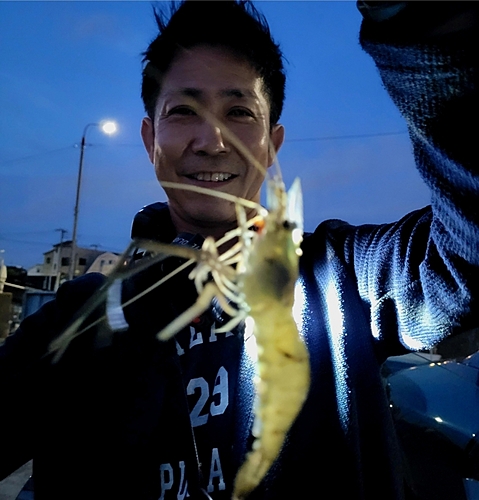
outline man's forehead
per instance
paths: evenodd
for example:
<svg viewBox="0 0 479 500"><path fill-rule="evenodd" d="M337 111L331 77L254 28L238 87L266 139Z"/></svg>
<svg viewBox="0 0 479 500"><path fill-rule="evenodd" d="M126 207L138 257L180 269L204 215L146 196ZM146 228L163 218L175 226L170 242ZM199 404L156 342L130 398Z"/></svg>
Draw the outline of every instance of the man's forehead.
<svg viewBox="0 0 479 500"><path fill-rule="evenodd" d="M164 98L184 96L200 100L205 97L211 92L214 96L214 97L226 99L230 98L243 99L259 99L258 90L261 90L261 86L258 86L258 89L253 89L241 87L228 87L211 90L197 87L184 87L180 86L176 88L165 88L161 94Z"/></svg>
<svg viewBox="0 0 479 500"><path fill-rule="evenodd" d="M263 79L258 72L248 60L221 46L199 45L186 49L180 50L171 62L162 79L163 95L169 95L172 90L176 95L181 94L197 98L202 92L215 93L221 97L260 97L263 92Z"/></svg>

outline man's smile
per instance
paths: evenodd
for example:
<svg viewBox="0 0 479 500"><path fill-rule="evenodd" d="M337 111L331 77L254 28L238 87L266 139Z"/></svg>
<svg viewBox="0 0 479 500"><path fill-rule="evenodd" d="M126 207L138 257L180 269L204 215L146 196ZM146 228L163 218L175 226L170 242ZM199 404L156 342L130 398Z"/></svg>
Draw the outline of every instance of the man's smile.
<svg viewBox="0 0 479 500"><path fill-rule="evenodd" d="M229 180L237 176L230 173L222 172L198 172L200 173L190 174L185 177L187 177L194 180L208 182L223 182Z"/></svg>

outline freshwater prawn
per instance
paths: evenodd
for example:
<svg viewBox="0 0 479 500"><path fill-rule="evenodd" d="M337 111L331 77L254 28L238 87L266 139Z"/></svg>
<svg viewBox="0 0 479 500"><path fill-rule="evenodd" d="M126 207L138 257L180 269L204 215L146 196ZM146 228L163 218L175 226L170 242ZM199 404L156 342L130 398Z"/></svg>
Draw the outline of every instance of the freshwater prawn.
<svg viewBox="0 0 479 500"><path fill-rule="evenodd" d="M298 276L298 264L301 251L299 246L302 238L302 227L298 208L301 204L299 180L295 181L287 195L284 186L276 180L268 183L268 198L273 201L273 207L265 221L264 227L258 235L254 244L254 251L249 253L244 272L240 278L241 288L248 311L248 316L253 322L253 330L258 347L258 367L257 392L258 400L254 426L255 441L236 477L233 496L236 500L246 498L260 482L266 474L279 453L287 433L302 407L308 391L310 378L309 356L305 345L300 337L292 313L295 283Z"/></svg>
<svg viewBox="0 0 479 500"><path fill-rule="evenodd" d="M306 398L310 381L309 355L292 316L295 283L298 278L302 236L302 200L299 179L295 181L287 194L280 174L267 177L267 210L257 203L237 198L229 194L195 186L163 182L163 187L188 190L225 199L235 204L238 226L216 241L210 237L206 238L200 250L146 240L134 240L105 285L85 308L90 311L103 300L107 301L106 316L112 331L125 327L122 310L154 288L168 281L173 275L190 266L194 266L188 277L194 282L198 295L196 302L156 335L160 341L168 340L208 309L214 297L231 319L216 332L229 331L243 321L250 327L256 340L258 355L256 386L255 422L253 428L254 442L235 478L233 496L235 500L244 499L258 486L279 454L287 433L299 413ZM127 277L171 255L187 259L184 264L148 289L126 303L121 303L121 284ZM85 315L79 317L50 347L57 361L73 339L91 327L79 328ZM146 250L152 257L132 268L124 264L134 248ZM249 152L233 135L222 129L225 135L254 166L256 162ZM233 243L221 254L218 249L227 242ZM257 214L248 219L246 209L252 210Z"/></svg>

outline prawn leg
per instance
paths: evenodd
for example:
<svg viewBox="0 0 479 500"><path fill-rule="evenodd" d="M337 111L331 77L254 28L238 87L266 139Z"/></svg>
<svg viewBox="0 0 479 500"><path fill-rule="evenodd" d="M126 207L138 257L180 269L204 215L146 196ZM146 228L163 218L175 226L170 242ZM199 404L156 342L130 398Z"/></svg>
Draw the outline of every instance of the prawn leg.
<svg viewBox="0 0 479 500"><path fill-rule="evenodd" d="M110 325L112 332L128 327L121 311L186 268L196 263L196 265L189 277L194 280L199 295L198 302L158 334L158 338L165 339L172 336L207 309L212 299L216 296L225 311L239 323L243 316L236 320L237 310L230 306L224 296L235 302L238 302L235 280L236 273L231 266L231 262L239 262L241 258L241 245L236 244L222 256L216 251L219 246L240 235L237 228L228 233L216 243L210 238L206 239L201 250L183 246L160 243L152 240L133 240L120 258L117 265L105 283L82 307L73 321L58 337L51 342L47 352L53 354L52 363L58 363L72 340L96 325L106 319ZM125 303L121 303L121 282L170 256L174 256L188 259L185 263ZM138 249L147 250L153 257L138 262L132 267L125 266L129 256ZM94 310L106 300L106 314L83 327L83 323ZM209 278L211 272L216 286L209 286L204 291L204 284ZM246 204L251 209L252 201Z"/></svg>

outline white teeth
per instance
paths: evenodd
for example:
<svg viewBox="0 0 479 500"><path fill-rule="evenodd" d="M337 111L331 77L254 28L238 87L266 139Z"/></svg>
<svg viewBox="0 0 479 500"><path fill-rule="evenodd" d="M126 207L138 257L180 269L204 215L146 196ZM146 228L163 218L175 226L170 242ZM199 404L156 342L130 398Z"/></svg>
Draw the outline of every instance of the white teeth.
<svg viewBox="0 0 479 500"><path fill-rule="evenodd" d="M219 182L227 180L231 178L233 174L225 173L220 173L222 172L216 173L203 172L201 173L191 175L196 179L196 180L210 182Z"/></svg>

